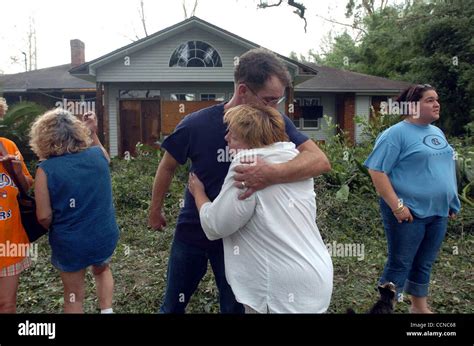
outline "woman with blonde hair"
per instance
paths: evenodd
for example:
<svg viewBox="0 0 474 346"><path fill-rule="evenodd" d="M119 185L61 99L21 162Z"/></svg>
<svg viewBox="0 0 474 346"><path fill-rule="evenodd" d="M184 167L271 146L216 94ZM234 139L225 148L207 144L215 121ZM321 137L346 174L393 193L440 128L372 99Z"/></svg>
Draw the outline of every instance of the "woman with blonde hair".
<svg viewBox="0 0 474 346"><path fill-rule="evenodd" d="M118 241L119 231L116 223L112 197L111 181L108 165L110 158L97 137L97 122L95 114L91 112L84 114L82 122L70 113L60 108L47 112L36 120L32 127L30 145L41 161L36 173L35 188L38 221L49 230L49 241L52 252L51 263L59 270L64 287L64 312L69 313L83 313L85 271L87 267L92 266L101 313L112 313L113 279L109 263Z"/></svg>
<svg viewBox="0 0 474 346"><path fill-rule="evenodd" d="M204 186L196 175L191 174L189 180L189 189L194 197L204 232L210 240L223 238L226 277L238 301L244 305L246 313L324 313L329 305L332 292L333 271L331 258L324 244L316 224L316 208L313 178L296 182L273 185L256 192L244 200L239 200L240 189L234 184L235 167L245 162L254 160L258 157L272 163L283 163L291 160L299 153L292 142L288 142L283 117L278 111L270 107L253 105L240 105L229 110L225 115L224 120L228 125L228 132L226 136L230 151L235 154L221 190L216 199L212 203L207 196Z"/></svg>

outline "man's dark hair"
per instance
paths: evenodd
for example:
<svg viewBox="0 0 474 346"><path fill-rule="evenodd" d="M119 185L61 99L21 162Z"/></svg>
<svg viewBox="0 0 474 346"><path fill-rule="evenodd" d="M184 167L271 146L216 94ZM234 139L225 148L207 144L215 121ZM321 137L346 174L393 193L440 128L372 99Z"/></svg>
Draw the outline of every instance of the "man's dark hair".
<svg viewBox="0 0 474 346"><path fill-rule="evenodd" d="M291 77L284 63L272 52L263 48L256 48L244 53L239 59L239 63L235 66L234 75L234 79L235 83L243 83L248 85L256 91L262 89L266 81L273 75L279 79L286 88L291 84Z"/></svg>

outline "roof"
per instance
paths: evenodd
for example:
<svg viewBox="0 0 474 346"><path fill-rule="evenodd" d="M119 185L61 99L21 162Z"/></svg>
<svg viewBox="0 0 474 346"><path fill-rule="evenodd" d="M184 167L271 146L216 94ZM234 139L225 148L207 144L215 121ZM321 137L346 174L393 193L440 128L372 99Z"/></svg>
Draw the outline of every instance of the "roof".
<svg viewBox="0 0 474 346"><path fill-rule="evenodd" d="M178 32L186 30L196 26L209 30L249 49L256 48L261 46L207 22L197 17L192 17L128 45L120 48L98 58L73 68L68 64L27 72L7 75L0 75L0 91L7 92L22 92L41 89L45 90L58 89L62 90L67 89L91 89L95 90L96 86L94 82L95 68L105 64L117 58L145 48ZM384 93L397 93L409 86L408 82L392 80L388 79L325 66L321 66L311 63L302 63L284 56L277 54L282 59L297 69L298 73L295 77L295 91L330 92Z"/></svg>
<svg viewBox="0 0 474 346"><path fill-rule="evenodd" d="M20 73L12 74L0 75L0 91L7 92L23 92L40 89L44 90L61 89L59 90L70 89L74 90L81 89L91 89L91 91L96 89L95 83L88 82L71 75L69 71L71 68L71 64L66 64L57 66Z"/></svg>
<svg viewBox="0 0 474 346"><path fill-rule="evenodd" d="M76 75L80 78L88 78L85 76L95 75L95 68L105 64L116 59L145 48L171 36L179 32L184 31L196 26L209 30L233 42L249 49L262 47L257 44L232 33L194 16L155 33L111 52L91 61L71 69L69 73ZM299 74L307 75L305 74L315 75L317 72L312 67L276 53L282 59L297 69Z"/></svg>
<svg viewBox="0 0 474 346"><path fill-rule="evenodd" d="M319 66L311 62L306 64L319 72L316 76L296 86L295 91L344 92L356 92L360 93L369 92L374 93L389 92L398 93L412 84L404 81L398 81L380 77L324 66Z"/></svg>

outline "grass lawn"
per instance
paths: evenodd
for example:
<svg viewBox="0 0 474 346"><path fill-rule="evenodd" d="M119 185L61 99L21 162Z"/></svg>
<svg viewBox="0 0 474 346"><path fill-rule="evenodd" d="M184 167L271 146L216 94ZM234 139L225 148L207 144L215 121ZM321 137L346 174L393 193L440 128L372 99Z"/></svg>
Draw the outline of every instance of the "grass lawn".
<svg viewBox="0 0 474 346"><path fill-rule="evenodd" d="M180 170L170 189L165 208L168 224L164 233L147 230L146 223L154 171L157 166L157 160L151 159L132 163L114 161L112 170L114 194L118 221L121 231L121 238L112 261L112 267L115 283L114 310L118 313L156 313L162 299L166 283L166 272L169 250L186 176L185 168ZM335 191L322 187L322 177L316 180L318 212L318 225L326 243L364 244L363 258L359 256L345 257L333 256L334 272L334 289L329 313L344 313L349 306L358 312L367 311L377 298L375 286L383 267L386 256L386 244L375 196L369 194L362 196L353 195L345 202L334 198ZM432 274L430 304L437 313L473 313L472 294L474 290L472 259L472 251L474 240L472 229L463 229L463 223L458 223L450 227ZM63 303L62 286L58 271L50 264L50 251L46 236L38 242L39 255L32 268L21 276L18 299L18 313L61 313ZM218 294L210 266L208 272L190 301L187 313L218 313ZM86 313L99 313L92 274L88 272L86 298L84 306ZM396 313L407 313L409 305L408 301L397 304Z"/></svg>

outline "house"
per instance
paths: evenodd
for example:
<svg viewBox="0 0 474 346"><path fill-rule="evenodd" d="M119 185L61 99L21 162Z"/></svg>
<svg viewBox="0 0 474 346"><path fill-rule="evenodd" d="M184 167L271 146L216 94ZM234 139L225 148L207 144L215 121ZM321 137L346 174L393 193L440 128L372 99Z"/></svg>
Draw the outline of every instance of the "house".
<svg viewBox="0 0 474 346"><path fill-rule="evenodd" d="M410 83L399 81L323 66L318 66L314 64L307 64L318 72L316 76L295 86L295 104L311 105L316 104L322 108L319 113L314 113L310 107L306 113L310 116L304 116L296 111L293 115L294 121L301 131L318 140L326 140L332 133L328 131L326 122L321 118L321 114L330 116L334 123L338 124L340 128L347 132L351 140L356 143L362 141L362 127L353 120L356 115L362 118L368 119L372 109L379 110L380 103L391 97L398 95L401 91L410 86Z"/></svg>
<svg viewBox="0 0 474 346"><path fill-rule="evenodd" d="M195 17L186 20L75 68L70 71L72 75L97 84L97 89L103 92L104 103L97 108L97 112L104 121L105 140L112 155L121 155L126 151L132 152L137 142L152 144L170 134L183 117L193 111L231 98L233 91L233 70L236 59L246 51L261 46ZM304 64L280 55L286 64L294 82L287 92L287 100L281 110L290 116L300 130L316 140L326 140L332 133L321 116L328 115L346 131L355 142L360 141L360 128L354 124L354 114L368 117L371 105L396 94L406 87L407 83L320 66Z"/></svg>
<svg viewBox="0 0 474 346"><path fill-rule="evenodd" d="M81 86L96 87L95 103L102 139L113 157L128 152L133 153L137 142L154 145L171 133L184 116L194 111L231 98L234 90L233 69L237 58L248 50L261 46L220 28L197 17L192 17L91 61L71 68L70 73L73 80L83 80ZM286 103L282 104L280 110L290 116L299 130L317 141L324 141L334 134L334 129L328 127L323 118L325 114L348 133L353 142L361 141L361 129L354 121L355 114L369 118L371 107L396 94L409 85L408 83L300 62L280 55L292 76L292 85L286 91ZM84 45L75 44L79 51L73 53L80 56Z"/></svg>
<svg viewBox="0 0 474 346"><path fill-rule="evenodd" d="M84 44L79 40L71 40L71 62L67 64L15 74L0 75L0 92L10 106L19 101L30 101L38 103L48 108L52 108L60 106L69 110L76 115L82 114L86 111L95 109L96 87L94 83L77 78L69 73L69 70L84 63Z"/></svg>

